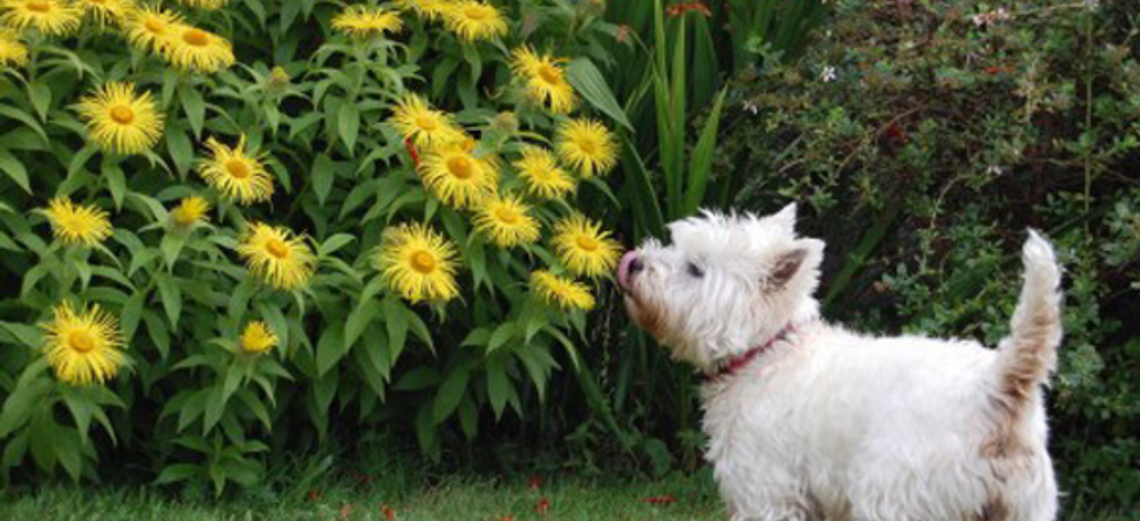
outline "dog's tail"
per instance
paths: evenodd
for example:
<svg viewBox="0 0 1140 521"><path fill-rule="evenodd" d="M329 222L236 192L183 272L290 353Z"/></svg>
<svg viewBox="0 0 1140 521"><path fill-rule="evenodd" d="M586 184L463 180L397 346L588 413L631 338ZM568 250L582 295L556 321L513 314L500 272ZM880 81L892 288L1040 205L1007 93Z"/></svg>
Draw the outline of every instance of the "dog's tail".
<svg viewBox="0 0 1140 521"><path fill-rule="evenodd" d="M998 361L999 390L1002 404L1008 414L1018 416L1037 391L1038 387L1047 382L1048 376L1055 368L1057 356L1056 352L1062 338L1060 281L1061 273L1052 246L1035 231L1030 230L1028 239L1023 247L1024 283L1015 312L1012 318L1010 335L1003 340L999 348Z"/></svg>

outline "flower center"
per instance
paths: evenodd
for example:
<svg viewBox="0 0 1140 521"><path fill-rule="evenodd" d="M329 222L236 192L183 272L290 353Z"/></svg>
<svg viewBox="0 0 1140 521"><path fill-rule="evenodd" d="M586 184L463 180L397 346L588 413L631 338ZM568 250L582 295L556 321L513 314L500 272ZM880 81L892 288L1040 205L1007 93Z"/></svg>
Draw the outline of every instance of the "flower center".
<svg viewBox="0 0 1140 521"><path fill-rule="evenodd" d="M587 251L592 252L598 249L599 245L599 241L594 238L589 236L581 235L576 238L576 245L583 250Z"/></svg>
<svg viewBox="0 0 1140 521"><path fill-rule="evenodd" d="M596 142L592 139L587 138L583 138L578 140L578 145L580 149L584 154L588 155L592 155L596 154L598 147Z"/></svg>
<svg viewBox="0 0 1140 521"><path fill-rule="evenodd" d="M125 125L131 123L135 117L134 111L130 107L122 105L118 105L111 108L110 113L111 119L117 123Z"/></svg>
<svg viewBox="0 0 1140 521"><path fill-rule="evenodd" d="M230 159L225 163L225 167L231 176L238 179L243 179L247 178L251 175L249 166L243 161L239 159Z"/></svg>
<svg viewBox="0 0 1140 521"><path fill-rule="evenodd" d="M467 7L464 11L464 15L468 20L481 21L490 17L490 11L483 6L476 5Z"/></svg>
<svg viewBox="0 0 1140 521"><path fill-rule="evenodd" d="M33 0L26 3L26 8L31 11L39 13L46 13L51 11L52 7L50 3L46 1L42 0Z"/></svg>
<svg viewBox="0 0 1140 521"><path fill-rule="evenodd" d="M205 47L209 42L209 35L204 31L197 29L190 29L183 34L183 39L187 44L198 47Z"/></svg>
<svg viewBox="0 0 1140 521"><path fill-rule="evenodd" d="M282 241L271 237L266 243L265 247L269 254L278 259L286 259L289 255L290 251L287 245Z"/></svg>
<svg viewBox="0 0 1140 521"><path fill-rule="evenodd" d="M416 123L418 127L422 130L426 132L430 132L436 130L439 126L437 122L434 118L424 115L425 116L420 116L416 119Z"/></svg>
<svg viewBox="0 0 1140 521"><path fill-rule="evenodd" d="M155 18L149 18L144 21L144 26L147 31L154 34L163 34L166 28L166 24L159 19Z"/></svg>
<svg viewBox="0 0 1140 521"><path fill-rule="evenodd" d="M89 332L77 330L78 331L72 331L68 336L68 343L70 348L75 351L81 353L87 353L94 349L95 345L94 339Z"/></svg>
<svg viewBox="0 0 1140 521"><path fill-rule="evenodd" d="M521 219L518 213L513 209L505 207L501 207L495 210L495 214L498 219L504 223L509 224L516 224Z"/></svg>
<svg viewBox="0 0 1140 521"><path fill-rule="evenodd" d="M464 156L456 156L448 159L447 164L448 169L453 176L459 179L469 179L473 174L473 165L470 159Z"/></svg>
<svg viewBox="0 0 1140 521"><path fill-rule="evenodd" d="M538 66L537 75L548 84L556 84L560 83L561 77L560 71L552 65L544 63Z"/></svg>
<svg viewBox="0 0 1140 521"><path fill-rule="evenodd" d="M423 274L429 274L433 272L437 264L434 256L428 251L421 250L416 252L411 256L410 263L413 269Z"/></svg>

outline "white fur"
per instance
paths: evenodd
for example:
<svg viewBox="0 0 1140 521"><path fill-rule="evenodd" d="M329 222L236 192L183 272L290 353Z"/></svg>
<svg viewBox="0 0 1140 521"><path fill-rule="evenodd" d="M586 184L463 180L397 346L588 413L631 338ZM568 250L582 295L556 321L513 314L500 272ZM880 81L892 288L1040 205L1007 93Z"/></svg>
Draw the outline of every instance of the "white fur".
<svg viewBox="0 0 1140 521"><path fill-rule="evenodd" d="M709 214L671 224L673 244L667 248L651 241L637 251L643 269L634 274L620 273L630 315L670 347L674 356L711 375L728 360L772 338L789 323L797 329L733 375L710 380L702 389L705 413L704 428L710 439L707 455L734 521L1051 521L1057 513L1057 489L1046 445L1046 424L1040 389L1060 344L1058 270L1050 244L1033 232L1025 247L1026 280L1010 336L997 351L971 341L945 341L920 337L874 338L822 322L814 295L824 243L794 235L795 207L791 206L770 217ZM793 276L781 285L774 285L771 273L785 256L798 248L806 253Z"/></svg>

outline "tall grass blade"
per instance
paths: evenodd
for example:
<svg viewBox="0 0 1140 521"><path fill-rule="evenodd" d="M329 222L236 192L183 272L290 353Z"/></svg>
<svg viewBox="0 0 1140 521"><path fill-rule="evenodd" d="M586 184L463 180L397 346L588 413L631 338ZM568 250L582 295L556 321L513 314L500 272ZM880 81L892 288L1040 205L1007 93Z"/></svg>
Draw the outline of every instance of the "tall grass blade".
<svg viewBox="0 0 1140 521"><path fill-rule="evenodd" d="M697 210L703 201L711 173L713 154L716 147L720 121L727 89L722 89L715 99L713 106L690 159L689 177L685 194L684 215L692 214Z"/></svg>
<svg viewBox="0 0 1140 521"><path fill-rule="evenodd" d="M634 132L634 128L630 123L625 112L615 97L602 74L594 64L588 58L576 58L567 67L567 76L570 83L581 95L588 102L593 106L610 117L615 121L629 130Z"/></svg>

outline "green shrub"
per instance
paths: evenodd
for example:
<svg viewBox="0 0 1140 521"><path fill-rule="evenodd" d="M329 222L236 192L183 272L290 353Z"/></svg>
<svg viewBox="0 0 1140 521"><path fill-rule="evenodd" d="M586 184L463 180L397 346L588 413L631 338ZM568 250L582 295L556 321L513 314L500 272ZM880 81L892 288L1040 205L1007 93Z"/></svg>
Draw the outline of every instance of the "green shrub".
<svg viewBox="0 0 1140 521"><path fill-rule="evenodd" d="M117 468L145 469L161 483L182 481L250 485L263 478L266 462L327 442L335 434L346 444L383 425L414 434L425 453L439 459L443 437L476 437L481 421L524 412L523 399L543 397L552 372L580 364L578 348L594 293L616 260L617 243L576 209L576 197L612 200L601 177L615 165L616 139L590 110L621 115L593 61L604 61L617 29L599 20L594 2L499 2L404 0L376 7L309 0L185 0L166 2L44 0L4 3L0 16L0 94L0 399L1 467L6 477L62 469L75 480Z"/></svg>
<svg viewBox="0 0 1140 521"><path fill-rule="evenodd" d="M803 60L787 66L775 65L743 74L731 99L726 131L730 136L718 153L716 171L755 174L735 187L735 206L770 211L790 198L805 203L805 232L828 239L828 272L824 289L829 315L875 331L973 337L992 345L1004 335L1019 285L1017 253L1028 226L1044 230L1057 245L1067 270L1065 330L1060 367L1050 394L1053 453L1071 505L1087 503L1135 508L1140 498L1140 416L1138 303L1140 256L1140 68L1136 13L1123 2L1057 2L1025 0L998 5L975 2L886 3L863 0L842 0Z"/></svg>

